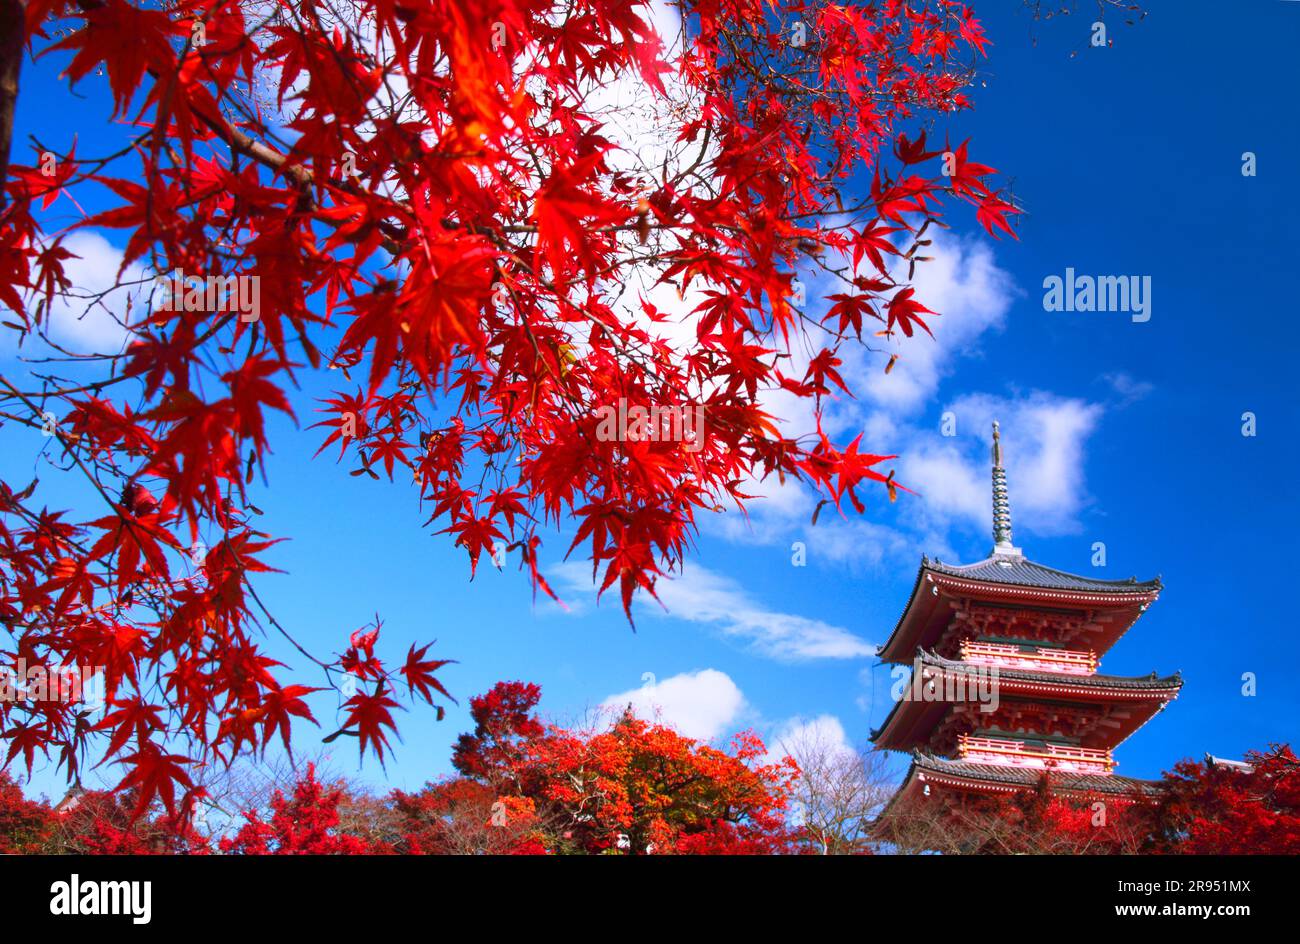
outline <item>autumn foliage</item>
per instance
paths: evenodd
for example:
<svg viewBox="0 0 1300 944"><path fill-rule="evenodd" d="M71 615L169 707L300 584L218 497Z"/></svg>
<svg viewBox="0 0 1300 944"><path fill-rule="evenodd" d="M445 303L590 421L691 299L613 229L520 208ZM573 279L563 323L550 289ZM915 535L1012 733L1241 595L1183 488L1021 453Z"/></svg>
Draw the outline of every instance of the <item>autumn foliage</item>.
<svg viewBox="0 0 1300 944"><path fill-rule="evenodd" d="M372 851L366 843L357 837L340 833L338 808L343 796L342 790L328 788L317 780L314 768L309 764L304 776L293 788L292 796L287 798L279 791L272 797L270 815L266 820L256 811L245 812L246 821L234 836L220 841L220 848L224 853L293 855L304 854L359 854Z"/></svg>
<svg viewBox="0 0 1300 944"><path fill-rule="evenodd" d="M1248 754L1249 773L1230 767L1187 761L1180 762L1166 778L1167 791L1160 808L1159 833L1155 844L1157 851L1178 851L1199 854L1300 854L1300 761L1288 744Z"/></svg>
<svg viewBox="0 0 1300 944"><path fill-rule="evenodd" d="M1036 789L1005 797L960 796L915 801L894 812L879 837L906 851L935 851L965 854L1174 854L1203 855L1296 854L1300 849L1300 764L1289 745L1275 745L1264 751L1249 752L1243 765L1228 765L1182 760L1160 780L1158 794L1142 802L1113 795L1063 796L1053 790L1050 776Z"/></svg>
<svg viewBox="0 0 1300 944"><path fill-rule="evenodd" d="M201 854L210 850L208 839L189 823L161 808L138 812L136 797L132 792L74 791L55 809L47 803L26 799L21 789L6 773L0 776L0 853L60 853L90 855L136 855Z"/></svg>
<svg viewBox="0 0 1300 944"><path fill-rule="evenodd" d="M909 283L946 206L964 206L990 233L1010 233L1016 209L965 144L928 137L932 121L967 108L974 63L988 42L964 3L773 4L756 0L691 0L677 13L634 0L487 0L470 14L458 0L355 0L342 8L295 0L29 0L23 29L32 56L59 64L73 90L106 81L112 102L104 114L77 98L87 124L114 122L120 145L92 154L68 140L9 154L0 220L0 299L24 352L49 353L53 304L69 292L67 237L83 228L114 231L145 288L116 309L126 346L0 380L0 422L86 486L86 505L70 511L48 508L40 481L0 482L0 649L7 661L103 667L109 711L95 718L78 702L0 703L5 765L51 758L74 781L89 761L117 763L141 813L156 801L183 814L196 802L195 769L253 755L314 719L309 697L353 678L334 733L383 759L400 702L445 703L428 646L387 653L377 627L333 626L338 651L314 655L264 607L255 586L275 542L252 498L276 415L319 427L320 448L353 474L409 480L433 529L466 550L468 573L499 552L546 594L542 535L557 529L626 608L681 562L702 515L745 506L747 484L770 475L804 480L845 513L865 511L867 482L896 495L888 455L857 438L832 442L819 423L826 403L853 390L840 368L846 346L868 344L884 370L935 317ZM617 404L704 409L702 441L597 436L597 410ZM264 653L264 633L286 635L320 675L309 685ZM766 405L778 391L813 404L815 429L782 430ZM317 404L294 402L304 376L330 369L338 391ZM649 749L687 764L720 762L662 742ZM632 791L609 799L611 824L645 800ZM256 278L257 311L225 304ZM153 278L200 280L217 292L153 286ZM648 819L642 843L678 841ZM49 228L50 212L73 213L73 225ZM619 113L639 115L636 129L611 125ZM631 724L619 737L655 741ZM579 828L582 845L610 840Z"/></svg>
<svg viewBox="0 0 1300 944"><path fill-rule="evenodd" d="M0 853L323 855L380 854L691 854L825 854L825 837L809 830L797 801L800 770L790 756L774 761L753 733L736 734L726 751L696 741L625 711L579 729L546 724L536 714L541 691L530 683L504 682L471 701L475 730L460 736L452 761L457 772L411 793L370 794L336 779L322 779L310 762L272 792L268 801L210 829L198 829L155 803L149 815L136 816L134 795L98 791L73 793L57 808L26 798L12 779L0 776ZM1300 762L1287 745L1248 754L1245 767L1183 761L1164 777L1158 797L1149 802L1122 802L1111 796L1060 796L1047 779L1036 789L1005 797L965 797L959 802L924 800L914 809L892 809L870 843L853 846L852 853L934 851L952 854L1294 854L1300 850Z"/></svg>
<svg viewBox="0 0 1300 944"><path fill-rule="evenodd" d="M795 768L788 758L778 763L765 762L766 747L753 733L737 734L726 751L688 739L665 725L648 722L625 711L606 727L583 731L543 725L533 713L541 692L535 685L501 683L470 704L476 731L461 737L452 760L463 779L427 788L435 796L478 788L497 805L488 824L513 831L522 840L554 852L771 853L789 849L793 834L787 830L786 815Z"/></svg>
<svg viewBox="0 0 1300 944"><path fill-rule="evenodd" d="M55 817L48 805L28 800L18 785L6 774L0 774L0 854L9 855L42 852L47 846L55 830Z"/></svg>
<svg viewBox="0 0 1300 944"><path fill-rule="evenodd" d="M404 854L768 854L796 851L798 835L786 820L794 768L789 759L767 764L765 746L751 733L736 735L727 751L708 746L625 712L608 723L581 731L543 724L535 714L540 688L512 681L500 684L472 702L476 730L461 737L453 762L460 775L433 782L413 794L397 791L378 799L320 779L310 763L295 781L275 790L264 808L246 809L225 829L205 836L159 807L154 816L132 817L133 796L107 793L82 793L58 812L25 798L12 781L0 781L0 850L77 852L90 854L221 853L253 855Z"/></svg>

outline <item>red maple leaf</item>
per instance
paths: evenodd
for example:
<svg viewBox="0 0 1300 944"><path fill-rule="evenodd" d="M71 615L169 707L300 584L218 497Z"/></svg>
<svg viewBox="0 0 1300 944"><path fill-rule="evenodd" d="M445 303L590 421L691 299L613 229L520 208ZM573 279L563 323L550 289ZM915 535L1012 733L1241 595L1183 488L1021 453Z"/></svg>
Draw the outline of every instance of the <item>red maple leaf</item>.
<svg viewBox="0 0 1300 944"><path fill-rule="evenodd" d="M428 644L417 650L412 643L407 659L400 670L412 692L417 691L426 702L433 704L432 690L435 690L451 701L456 701L434 675L435 671L454 660L425 660L424 657L431 644Z"/></svg>

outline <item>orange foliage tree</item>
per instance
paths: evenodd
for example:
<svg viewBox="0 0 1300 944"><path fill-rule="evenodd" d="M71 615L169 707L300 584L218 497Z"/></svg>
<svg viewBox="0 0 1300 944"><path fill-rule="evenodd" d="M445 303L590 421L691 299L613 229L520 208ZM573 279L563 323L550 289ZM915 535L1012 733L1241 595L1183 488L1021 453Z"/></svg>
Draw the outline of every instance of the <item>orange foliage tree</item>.
<svg viewBox="0 0 1300 944"><path fill-rule="evenodd" d="M463 777L432 786L414 797L400 796L399 803L415 808L421 801L446 811L451 796L478 798L467 807L486 832L511 837L511 851L663 853L774 853L792 850L794 837L785 820L797 770L790 759L767 763L764 743L753 733L736 734L727 750L716 749L625 711L606 727L583 731L543 725L532 712L541 694L537 686L503 682L470 704L477 725L474 734L462 736L453 761ZM425 831L422 847L436 847L447 820L440 817L433 832Z"/></svg>

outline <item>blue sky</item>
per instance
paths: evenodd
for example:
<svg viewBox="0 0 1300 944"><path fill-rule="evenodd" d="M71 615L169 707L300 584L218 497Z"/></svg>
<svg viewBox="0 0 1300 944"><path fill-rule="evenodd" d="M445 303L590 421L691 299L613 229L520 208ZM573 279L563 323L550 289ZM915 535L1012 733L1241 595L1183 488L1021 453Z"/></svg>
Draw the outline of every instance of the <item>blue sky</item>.
<svg viewBox="0 0 1300 944"><path fill-rule="evenodd" d="M989 551L988 421L1002 422L1016 540L1035 561L1109 578L1163 576L1163 597L1104 659L1104 671L1123 674L1182 671L1187 682L1180 698L1119 749L1120 773L1154 777L1183 756L1233 755L1295 736L1300 693L1293 667L1300 659L1291 598L1298 518L1295 474L1300 418L1293 373L1300 340L1294 320L1296 180L1300 135L1293 102L1300 3L1155 3L1139 27L1110 21L1112 48L1088 48L1089 17L1077 15L1034 27L1016 3L975 4L992 41L973 111L935 129L1008 175L1023 207L1019 242L989 239L960 211L918 275L918 295L939 312L934 340L913 340L888 379L876 359L856 363L861 399L835 408L837 429L866 428L865 446L900 453L898 476L920 493L889 505L875 494L863 519L809 521L815 501L795 487L767 486L748 523L732 513L707 521L684 578L662 593L670 612L642 605L633 633L613 597L597 607L581 565L557 566L567 540L551 534L541 554L571 610L537 602L522 574L483 567L471 583L465 554L426 528L412 488L351 477L328 457L310 460L323 437L307 428L312 398L330 387L313 381L296 401L303 428L277 420L266 487L253 494L269 531L291 538L268 558L289 574L266 576L257 586L274 614L310 647L325 654L379 612L389 653L436 637L433 653L458 660L441 678L460 701L440 724L418 709L400 719L402 739L385 771L335 744L338 769L373 783L409 788L449 771L450 744L468 726L467 700L503 678L538 682L547 715L567 722L623 692L697 736L725 735L748 726L773 739L807 722L857 745L888 712L890 675L870 654L887 636L906 603L922 553L965 563ZM71 98L48 64L25 72L15 141L34 133L60 148L79 133L81 154L104 149L115 134L89 122L102 112L92 86ZM1138 324L1122 313L1045 312L1042 281L1069 268L1081 274L1150 276L1151 319ZM6 427L0 471L8 481L30 476L38 437ZM324 694L313 703L323 729L299 728L296 747L310 754L333 727L334 698ZM313 685L320 681L293 651L271 637L267 647ZM87 256L104 265L114 251L90 237ZM1092 568L1093 543L1106 544L1107 567ZM1242 176L1242 154L1256 154L1258 176ZM792 566L793 542L805 543L807 566ZM1257 673L1257 695L1242 695L1244 672ZM1256 416L1257 436L1242 436L1242 413ZM945 411L956 418L957 437L939 432ZM47 770L35 785L60 792ZM12 370L13 350L0 349L4 370Z"/></svg>

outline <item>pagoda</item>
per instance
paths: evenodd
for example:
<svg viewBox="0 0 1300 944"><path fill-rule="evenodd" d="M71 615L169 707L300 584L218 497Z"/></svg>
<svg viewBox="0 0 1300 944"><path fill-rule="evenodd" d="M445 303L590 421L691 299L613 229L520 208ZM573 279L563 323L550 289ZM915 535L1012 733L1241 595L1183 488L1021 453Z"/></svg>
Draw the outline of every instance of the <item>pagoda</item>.
<svg viewBox="0 0 1300 944"><path fill-rule="evenodd" d="M1066 573L1031 561L1012 542L1011 515L998 426L992 424L993 549L987 559L961 566L923 558L911 597L895 629L878 653L883 662L912 668L911 677L887 718L871 737L877 749L911 752L912 762L903 783L880 817L883 825L898 803L942 794L950 799L976 794L1010 795L1036 787L1046 775L1053 794L1081 798L1100 795L1125 803L1156 795L1155 783L1116 775L1113 750L1179 694L1182 676L1125 677L1100 673L1100 660L1160 594L1161 581L1103 580Z"/></svg>

